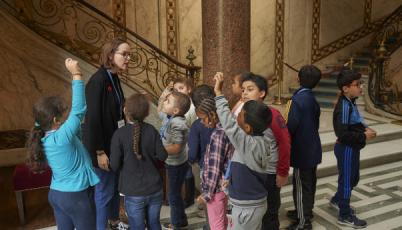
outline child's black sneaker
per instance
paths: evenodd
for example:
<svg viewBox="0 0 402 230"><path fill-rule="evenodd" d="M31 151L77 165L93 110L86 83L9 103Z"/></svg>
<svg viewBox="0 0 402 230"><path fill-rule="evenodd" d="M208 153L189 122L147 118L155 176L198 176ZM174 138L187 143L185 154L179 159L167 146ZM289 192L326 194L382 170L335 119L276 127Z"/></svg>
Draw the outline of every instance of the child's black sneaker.
<svg viewBox="0 0 402 230"><path fill-rule="evenodd" d="M339 212L339 203L331 199L329 205L329 206L333 208ZM351 210L351 214L354 215L355 215L355 210L351 207L350 206Z"/></svg>
<svg viewBox="0 0 402 230"><path fill-rule="evenodd" d="M295 210L289 210L288 212L287 210L286 216L290 219L296 221L298 220L297 211Z"/></svg>
<svg viewBox="0 0 402 230"><path fill-rule="evenodd" d="M345 218L339 217L338 220L338 224L350 227L357 229L363 228L367 227L367 222L364 220L358 218L354 215L351 215Z"/></svg>
<svg viewBox="0 0 402 230"><path fill-rule="evenodd" d="M112 230L129 230L129 225L128 225L125 223L121 221L117 224L113 224L109 222L109 228Z"/></svg>
<svg viewBox="0 0 402 230"><path fill-rule="evenodd" d="M312 230L312 223L310 221L306 221L304 225L300 225L298 221L294 222L285 229L288 230Z"/></svg>
<svg viewBox="0 0 402 230"><path fill-rule="evenodd" d="M286 216L290 219L296 221L298 221L298 215L296 210L290 210L286 212ZM308 219L313 219L314 217L314 215L313 215Z"/></svg>

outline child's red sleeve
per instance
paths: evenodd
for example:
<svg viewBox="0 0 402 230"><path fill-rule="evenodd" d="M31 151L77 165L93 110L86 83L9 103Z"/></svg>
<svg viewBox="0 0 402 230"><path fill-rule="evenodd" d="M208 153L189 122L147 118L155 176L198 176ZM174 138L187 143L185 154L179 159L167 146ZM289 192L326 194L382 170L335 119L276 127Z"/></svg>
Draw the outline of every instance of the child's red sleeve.
<svg viewBox="0 0 402 230"><path fill-rule="evenodd" d="M272 114L272 122L271 127L272 131L277 143L278 149L277 174L281 176L288 176L290 161L290 155L291 141L289 133L284 119L280 112L275 109L271 108Z"/></svg>

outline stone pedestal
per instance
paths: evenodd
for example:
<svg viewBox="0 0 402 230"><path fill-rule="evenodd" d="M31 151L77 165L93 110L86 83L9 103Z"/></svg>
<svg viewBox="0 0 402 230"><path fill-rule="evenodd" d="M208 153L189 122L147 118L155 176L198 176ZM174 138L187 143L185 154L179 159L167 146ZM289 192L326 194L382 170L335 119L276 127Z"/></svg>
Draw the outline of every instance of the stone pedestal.
<svg viewBox="0 0 402 230"><path fill-rule="evenodd" d="M226 79L224 88L224 92L228 97L230 94L230 86L233 75L246 70L250 70L250 1L246 0L202 0L202 26L203 60L203 79L204 83L214 85L213 76L218 71L223 72Z"/></svg>

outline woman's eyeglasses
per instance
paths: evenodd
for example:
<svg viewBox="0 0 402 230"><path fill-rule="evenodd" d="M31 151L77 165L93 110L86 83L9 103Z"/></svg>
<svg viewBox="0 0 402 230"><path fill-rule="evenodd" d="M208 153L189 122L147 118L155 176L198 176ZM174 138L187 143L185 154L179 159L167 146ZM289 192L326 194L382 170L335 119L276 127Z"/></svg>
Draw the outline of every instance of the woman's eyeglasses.
<svg viewBox="0 0 402 230"><path fill-rule="evenodd" d="M130 53L122 52L124 53L116 52L114 53L117 54L121 55L126 59L131 59L132 58L132 54Z"/></svg>

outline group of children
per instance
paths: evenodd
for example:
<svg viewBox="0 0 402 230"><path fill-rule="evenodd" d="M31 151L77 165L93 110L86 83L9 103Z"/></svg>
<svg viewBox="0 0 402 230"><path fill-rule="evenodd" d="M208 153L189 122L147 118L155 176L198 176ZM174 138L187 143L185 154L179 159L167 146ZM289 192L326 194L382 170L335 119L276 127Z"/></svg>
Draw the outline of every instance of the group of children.
<svg viewBox="0 0 402 230"><path fill-rule="evenodd" d="M135 93L125 101L124 110L126 124L115 131L111 143L110 169L119 173L119 191L124 197L126 211L131 229L161 229L160 216L163 193L163 182L158 170L158 161L164 161L167 174L168 198L170 209L170 223L162 224L165 229L180 229L189 226L181 193L182 184L186 181L194 188L194 178L190 164L199 163L201 180L200 193L197 202L206 205L207 216L210 229L279 229L280 188L287 183L289 167L293 166L293 195L295 210L288 211L287 216L294 221L286 229L312 229L313 210L317 178L316 171L322 157L321 143L318 131L319 127L320 108L311 90L320 82L321 72L316 66L308 65L301 68L298 77L301 88L294 93L289 105L289 110L284 119L279 111L262 103L268 91L267 81L261 76L248 72L237 75L233 78L232 91L235 99L228 102L222 92L224 77L219 71L214 77L215 86L200 85L193 90L191 82L179 79L169 85L160 96L158 111L163 123L159 131L143 120L149 115L149 101L145 95ZM38 157L45 158L59 181L52 181L50 200L57 216L64 211L56 211L59 202L64 202L68 199L82 205L74 215L72 226L78 229L93 229L94 213L84 211L91 208L91 187L99 181L90 163L90 159L79 140L79 125L85 112L85 101L83 83L77 62L69 59L65 64L73 76L73 106L68 119L63 103L55 100L37 105L34 115L37 128L33 129L31 142L31 163L37 162ZM367 140L375 137L375 131L367 127L357 109L355 101L361 94L360 74L350 70L340 72L337 82L341 95L335 107L333 119L337 139L335 150L339 171L338 190L329 203L339 210L338 224L362 229L368 223L356 217L355 212L350 206L351 191L359 180L359 150L364 147ZM65 170L53 157L62 151L75 153L56 160L73 163L76 168L75 176L62 174ZM232 205L231 220L227 220L228 199ZM61 195L56 192L60 189L71 193ZM39 137L33 135L40 130ZM79 181L73 182L77 177Z"/></svg>

